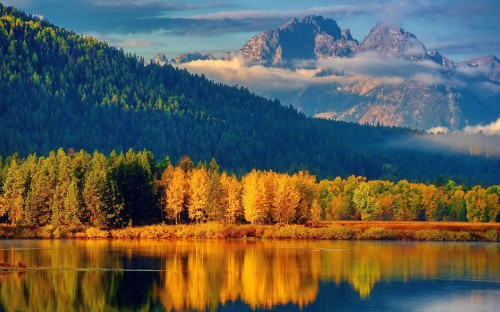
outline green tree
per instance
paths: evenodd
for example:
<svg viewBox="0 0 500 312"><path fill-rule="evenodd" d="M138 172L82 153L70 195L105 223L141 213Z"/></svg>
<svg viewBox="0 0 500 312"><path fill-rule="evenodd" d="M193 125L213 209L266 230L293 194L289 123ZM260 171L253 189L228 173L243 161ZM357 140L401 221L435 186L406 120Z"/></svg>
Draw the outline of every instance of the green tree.
<svg viewBox="0 0 500 312"><path fill-rule="evenodd" d="M486 190L480 186L475 186L465 194L465 198L467 213L467 217L468 221L473 222L481 222L486 221L487 215L486 209L487 205L486 200Z"/></svg>
<svg viewBox="0 0 500 312"><path fill-rule="evenodd" d="M219 172L219 167L217 163L213 157L208 168L207 193L207 199L206 214L209 221L220 221L224 219L224 202L223 204L224 196L224 191L221 182L221 176Z"/></svg>
<svg viewBox="0 0 500 312"><path fill-rule="evenodd" d="M89 170L85 177L85 181L83 193L84 200L89 214L88 218L91 225L102 228L123 226L126 220L123 219L124 203L118 188L114 180L110 178L109 168L105 156L99 153L95 152L92 158Z"/></svg>

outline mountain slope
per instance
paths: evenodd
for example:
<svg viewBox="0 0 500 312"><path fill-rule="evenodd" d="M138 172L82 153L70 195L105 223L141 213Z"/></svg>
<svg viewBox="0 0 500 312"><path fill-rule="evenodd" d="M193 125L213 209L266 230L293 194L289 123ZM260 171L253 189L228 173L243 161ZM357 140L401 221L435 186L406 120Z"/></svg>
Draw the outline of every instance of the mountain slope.
<svg viewBox="0 0 500 312"><path fill-rule="evenodd" d="M0 154L5 156L17 152L23 155L35 152L44 154L59 147L103 151L148 148L158 157L170 156L173 161L188 153L195 161L206 161L215 156L222 168L241 173L256 168L284 171L306 169L322 177L356 174L374 178L383 177L390 178L433 179L439 175L489 182L498 180L500 167L498 158L472 157L461 154L454 155L410 150L406 148L388 147L392 141L409 139L417 133L408 130L366 126L306 118L294 109L255 95L243 88L226 86L169 66L144 65L144 60L124 53L93 38L72 33L39 19L0 5L0 139Z"/></svg>

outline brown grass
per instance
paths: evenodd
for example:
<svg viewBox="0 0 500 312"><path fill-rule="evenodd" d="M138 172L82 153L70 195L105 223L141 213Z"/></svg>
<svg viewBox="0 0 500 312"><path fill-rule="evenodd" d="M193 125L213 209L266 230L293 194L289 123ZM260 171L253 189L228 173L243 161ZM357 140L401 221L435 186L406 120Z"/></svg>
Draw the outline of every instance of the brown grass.
<svg viewBox="0 0 500 312"><path fill-rule="evenodd" d="M401 221L328 221L323 221L320 225L321 227L330 226L344 226L353 229L365 230L374 227L380 227L395 230L436 230L459 231L480 231L484 232L493 229L500 231L500 223L484 223L462 222L435 222Z"/></svg>

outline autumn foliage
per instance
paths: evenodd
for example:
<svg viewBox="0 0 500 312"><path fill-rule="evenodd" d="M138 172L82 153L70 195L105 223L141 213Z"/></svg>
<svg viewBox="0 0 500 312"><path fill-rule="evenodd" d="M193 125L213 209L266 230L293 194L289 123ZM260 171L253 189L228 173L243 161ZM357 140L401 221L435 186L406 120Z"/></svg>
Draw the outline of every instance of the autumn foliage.
<svg viewBox="0 0 500 312"><path fill-rule="evenodd" d="M304 171L292 174L254 170L241 177L226 172L222 172L214 159L208 164L200 163L196 165L185 155L175 167L168 159L155 163L152 153L147 151L120 153L113 152L107 156L97 152L91 155L84 151L67 153L61 149L45 157L32 156L22 159L15 155L0 163L0 220L10 225L34 227L69 227L88 226L102 229L119 228L129 225L142 225L162 223L180 224L213 222L226 224L245 223L264 225L308 224L316 227L321 221L348 220L377 221L447 221L498 222L500 214L500 190L497 184L486 188L477 185L469 188L451 181L440 185L414 183L404 180L397 182L374 180L354 176L317 181L316 177Z"/></svg>

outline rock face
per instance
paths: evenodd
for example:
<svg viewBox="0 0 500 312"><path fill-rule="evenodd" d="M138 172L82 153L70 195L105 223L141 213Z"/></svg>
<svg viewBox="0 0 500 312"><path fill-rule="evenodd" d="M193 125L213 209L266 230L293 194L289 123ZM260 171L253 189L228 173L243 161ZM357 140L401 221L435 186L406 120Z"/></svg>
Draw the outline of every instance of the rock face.
<svg viewBox="0 0 500 312"><path fill-rule="evenodd" d="M166 65L168 63L168 59L166 57L163 53L158 53L151 61L151 63L156 64L162 66Z"/></svg>
<svg viewBox="0 0 500 312"><path fill-rule="evenodd" d="M421 42L417 40L416 36L398 27L389 26L389 25L382 22L379 22L370 32L365 38L359 47L359 52L367 51L376 52L388 56L400 56L405 59L414 61L417 60L424 60L427 56L427 52L425 47Z"/></svg>
<svg viewBox="0 0 500 312"><path fill-rule="evenodd" d="M212 55L208 54L202 54L197 52L195 53L185 53L176 55L171 61L171 63L179 64L186 63L199 60L215 60L215 59Z"/></svg>
<svg viewBox="0 0 500 312"><path fill-rule="evenodd" d="M428 57L436 63L442 66L445 71L448 71L456 68L456 66L454 62L443 56L436 50L431 50L427 52Z"/></svg>
<svg viewBox="0 0 500 312"><path fill-rule="evenodd" d="M240 53L249 60L255 62L259 62L269 66L289 66L297 61L316 59L325 57L344 56L349 56L356 51L359 43L353 39L348 29L341 30L335 21L331 19L325 19L320 16L308 16L300 20L294 18L287 23L276 29L265 31L252 38L241 48Z"/></svg>
<svg viewBox="0 0 500 312"><path fill-rule="evenodd" d="M488 79L494 82L500 83L500 60L496 56L492 55L480 57L479 58L469 59L457 64L457 68L459 72L471 75L475 75L479 74L483 79Z"/></svg>

